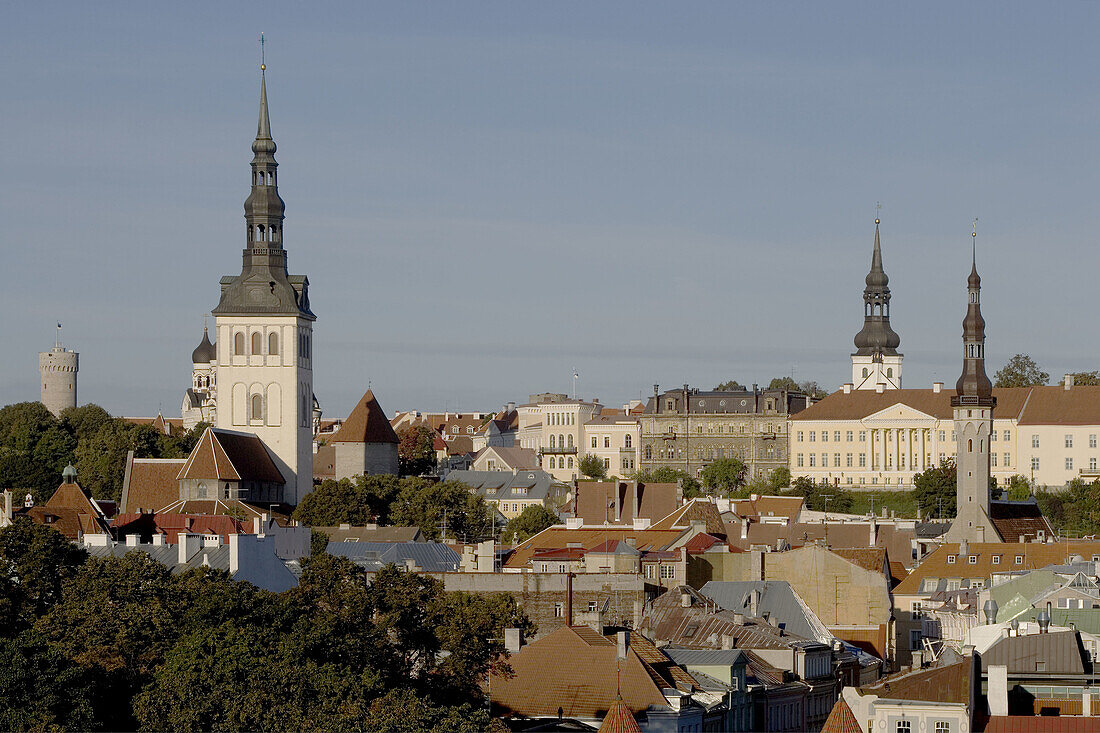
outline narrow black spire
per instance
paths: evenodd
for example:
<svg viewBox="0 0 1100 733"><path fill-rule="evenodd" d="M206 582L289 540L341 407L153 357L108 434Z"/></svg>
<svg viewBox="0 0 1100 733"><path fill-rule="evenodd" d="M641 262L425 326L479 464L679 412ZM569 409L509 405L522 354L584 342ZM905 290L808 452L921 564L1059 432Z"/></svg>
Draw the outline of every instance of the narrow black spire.
<svg viewBox="0 0 1100 733"><path fill-rule="evenodd" d="M883 268L879 229L880 221L876 217L874 243L871 268L865 280L866 285L863 296L865 304L865 320L862 330L855 336L854 343L857 349L856 355L895 356L901 339L891 327L889 317L890 290L888 286L889 279Z"/></svg>
<svg viewBox="0 0 1100 733"><path fill-rule="evenodd" d="M952 401L959 400L959 404L991 404L995 401L992 395L992 385L986 373L984 363L985 322L980 309L980 291L981 280L976 268L976 229L972 236L972 269L968 277L968 308L963 323L964 356L962 373L956 385L956 398Z"/></svg>

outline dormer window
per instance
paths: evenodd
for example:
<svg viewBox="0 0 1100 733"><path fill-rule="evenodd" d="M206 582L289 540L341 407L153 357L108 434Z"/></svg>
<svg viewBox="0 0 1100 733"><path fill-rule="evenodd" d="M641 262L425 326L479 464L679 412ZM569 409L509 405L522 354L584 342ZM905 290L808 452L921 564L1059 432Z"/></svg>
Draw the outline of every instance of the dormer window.
<svg viewBox="0 0 1100 733"><path fill-rule="evenodd" d="M948 555L947 558L947 564L955 564L956 559L956 555Z"/></svg>

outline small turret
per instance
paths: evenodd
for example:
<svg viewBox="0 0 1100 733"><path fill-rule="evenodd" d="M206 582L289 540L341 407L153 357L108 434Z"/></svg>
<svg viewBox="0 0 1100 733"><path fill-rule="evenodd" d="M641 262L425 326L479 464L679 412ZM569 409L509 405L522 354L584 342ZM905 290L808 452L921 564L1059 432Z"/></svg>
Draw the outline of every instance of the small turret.
<svg viewBox="0 0 1100 733"><path fill-rule="evenodd" d="M202 340L193 352L192 357L192 363L196 365L206 365L216 360L216 348L213 343L209 340L208 329L204 325L204 331Z"/></svg>

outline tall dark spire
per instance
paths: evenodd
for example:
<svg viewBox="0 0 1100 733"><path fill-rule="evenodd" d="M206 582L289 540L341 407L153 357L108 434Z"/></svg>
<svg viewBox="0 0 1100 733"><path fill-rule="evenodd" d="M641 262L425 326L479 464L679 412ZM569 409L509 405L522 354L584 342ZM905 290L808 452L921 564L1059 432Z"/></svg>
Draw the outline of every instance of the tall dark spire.
<svg viewBox="0 0 1100 733"><path fill-rule="evenodd" d="M992 385L986 373L984 362L985 322L980 310L980 291L981 280L976 268L976 230L972 235L972 269L968 277L968 308L963 323L964 356L962 373L956 385L956 398L952 401L959 400L959 404L973 404L980 405L993 404Z"/></svg>
<svg viewBox="0 0 1100 733"><path fill-rule="evenodd" d="M223 285L221 301L213 313L219 315L234 313L298 313L311 317L305 278L295 278L293 285L288 278L286 252L283 247L283 226L285 205L278 192L278 165L274 157L277 147L271 136L266 83L266 65L262 63L259 113L256 137L251 146L254 156L251 162L251 190L243 206L246 223L246 245L243 251L243 265L241 275L230 284Z"/></svg>
<svg viewBox="0 0 1100 733"><path fill-rule="evenodd" d="M889 356L898 355L896 350L900 343L900 337L891 328L889 316L890 291L888 285L889 280L883 268L879 229L880 220L876 218L873 254L871 268L865 280L866 285L863 296L865 304L865 320L862 330L855 336L854 343L857 349L856 355Z"/></svg>

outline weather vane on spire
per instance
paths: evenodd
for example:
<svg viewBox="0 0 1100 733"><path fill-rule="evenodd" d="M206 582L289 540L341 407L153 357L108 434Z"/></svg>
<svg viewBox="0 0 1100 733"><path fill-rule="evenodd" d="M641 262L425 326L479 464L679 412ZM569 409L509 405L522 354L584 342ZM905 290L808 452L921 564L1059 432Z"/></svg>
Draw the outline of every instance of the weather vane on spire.
<svg viewBox="0 0 1100 733"><path fill-rule="evenodd" d="M266 71L265 50L265 41L264 34L262 31L260 36L261 52L261 71Z"/></svg>
<svg viewBox="0 0 1100 733"><path fill-rule="evenodd" d="M978 218L976 216L973 221L972 227L972 262L976 264L976 227L978 222Z"/></svg>
<svg viewBox="0 0 1100 733"><path fill-rule="evenodd" d="M880 214L882 207L881 202L876 202L875 208L876 212L875 221L876 225L880 223Z"/></svg>

